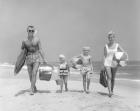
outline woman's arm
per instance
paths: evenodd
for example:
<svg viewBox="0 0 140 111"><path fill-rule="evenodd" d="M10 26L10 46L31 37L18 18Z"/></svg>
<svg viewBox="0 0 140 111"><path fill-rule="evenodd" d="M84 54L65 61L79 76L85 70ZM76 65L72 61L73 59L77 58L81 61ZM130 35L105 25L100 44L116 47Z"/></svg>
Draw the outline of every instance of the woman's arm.
<svg viewBox="0 0 140 111"><path fill-rule="evenodd" d="M104 48L104 57L105 59L107 55L107 51L105 46Z"/></svg>
<svg viewBox="0 0 140 111"><path fill-rule="evenodd" d="M123 48L119 45L118 46L118 51L120 52L124 52L126 56L127 59L125 60L128 60L128 56L127 52L125 52Z"/></svg>
<svg viewBox="0 0 140 111"><path fill-rule="evenodd" d="M42 49L42 48L40 40L38 40L39 51L42 58L43 58L44 62L46 62L45 57L45 55Z"/></svg>
<svg viewBox="0 0 140 111"><path fill-rule="evenodd" d="M103 63L102 69L103 68L104 70L104 65L105 59L107 56L107 50L105 45L104 49L103 54L104 55L102 59Z"/></svg>
<svg viewBox="0 0 140 111"><path fill-rule="evenodd" d="M118 43L118 51L120 52L124 52L124 50Z"/></svg>
<svg viewBox="0 0 140 111"><path fill-rule="evenodd" d="M25 46L25 41L22 41L21 51L24 52L25 50L26 56L28 52L26 51L28 51L26 45Z"/></svg>
<svg viewBox="0 0 140 111"><path fill-rule="evenodd" d="M25 41L22 41L22 44L21 49L24 50L25 48Z"/></svg>

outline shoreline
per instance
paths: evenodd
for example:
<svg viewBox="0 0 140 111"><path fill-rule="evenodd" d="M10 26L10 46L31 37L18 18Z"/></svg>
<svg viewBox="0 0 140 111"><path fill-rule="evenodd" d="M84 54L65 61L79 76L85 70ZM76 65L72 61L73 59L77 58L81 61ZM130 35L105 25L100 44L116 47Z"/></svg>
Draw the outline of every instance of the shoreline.
<svg viewBox="0 0 140 111"><path fill-rule="evenodd" d="M116 80L125 80L126 82L126 80L139 82L140 80L140 76L139 78L140 75L137 74L136 76L132 76L134 75L126 72L117 72L116 76ZM13 68L9 68L5 67L4 68L0 67L0 78L14 78L15 77L14 74L14 69ZM20 78L27 78L28 76L27 70L26 69L22 69L21 71L17 76ZM69 72L72 73L69 75L76 76L81 76L79 71L73 71ZM101 72L95 71L94 70L93 78L99 78L99 73Z"/></svg>

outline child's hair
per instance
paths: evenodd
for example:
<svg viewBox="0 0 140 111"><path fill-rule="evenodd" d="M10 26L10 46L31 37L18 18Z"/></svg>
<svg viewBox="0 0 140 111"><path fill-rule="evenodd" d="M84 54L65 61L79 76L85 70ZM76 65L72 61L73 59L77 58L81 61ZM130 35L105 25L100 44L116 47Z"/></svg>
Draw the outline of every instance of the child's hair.
<svg viewBox="0 0 140 111"><path fill-rule="evenodd" d="M59 58L61 58L65 59L65 57L62 53L61 55L60 53Z"/></svg>
<svg viewBox="0 0 140 111"><path fill-rule="evenodd" d="M86 51L84 50L89 51L90 51L90 47L89 46L85 46L84 48L83 46L83 51Z"/></svg>

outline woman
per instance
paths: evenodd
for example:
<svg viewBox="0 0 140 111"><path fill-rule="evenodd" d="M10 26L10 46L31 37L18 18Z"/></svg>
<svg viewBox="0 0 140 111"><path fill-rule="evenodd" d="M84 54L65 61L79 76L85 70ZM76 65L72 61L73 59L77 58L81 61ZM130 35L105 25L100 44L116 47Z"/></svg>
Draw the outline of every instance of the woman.
<svg viewBox="0 0 140 111"><path fill-rule="evenodd" d="M27 28L28 36L27 40L23 41L22 44L22 50L27 50L26 62L28 71L31 84L31 90L30 95L32 95L37 91L36 87L35 83L36 85L36 79L37 73L40 63L41 62L45 62L44 54L43 54L40 41L39 38L35 37L34 34L35 36L35 31L36 31L34 27L35 26L28 26Z"/></svg>
<svg viewBox="0 0 140 111"><path fill-rule="evenodd" d="M119 44L115 42L115 36L114 32L110 31L108 34L108 40L109 42L105 45L104 50L104 64L107 74L107 80L109 93L109 97L111 97L113 95L113 91L115 82L115 78L118 67L117 62L116 60L115 62L113 58L115 53L119 51L120 52L124 52L120 45Z"/></svg>

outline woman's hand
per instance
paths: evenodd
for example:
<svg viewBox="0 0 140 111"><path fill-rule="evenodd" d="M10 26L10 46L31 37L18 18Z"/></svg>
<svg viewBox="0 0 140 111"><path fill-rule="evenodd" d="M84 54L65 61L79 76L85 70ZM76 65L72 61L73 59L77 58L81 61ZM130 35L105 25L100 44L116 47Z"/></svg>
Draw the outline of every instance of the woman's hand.
<svg viewBox="0 0 140 111"><path fill-rule="evenodd" d="M47 64L47 60L44 58L41 59L41 64L44 65L42 64Z"/></svg>
<svg viewBox="0 0 140 111"><path fill-rule="evenodd" d="M47 61L44 57L43 62L47 64Z"/></svg>

